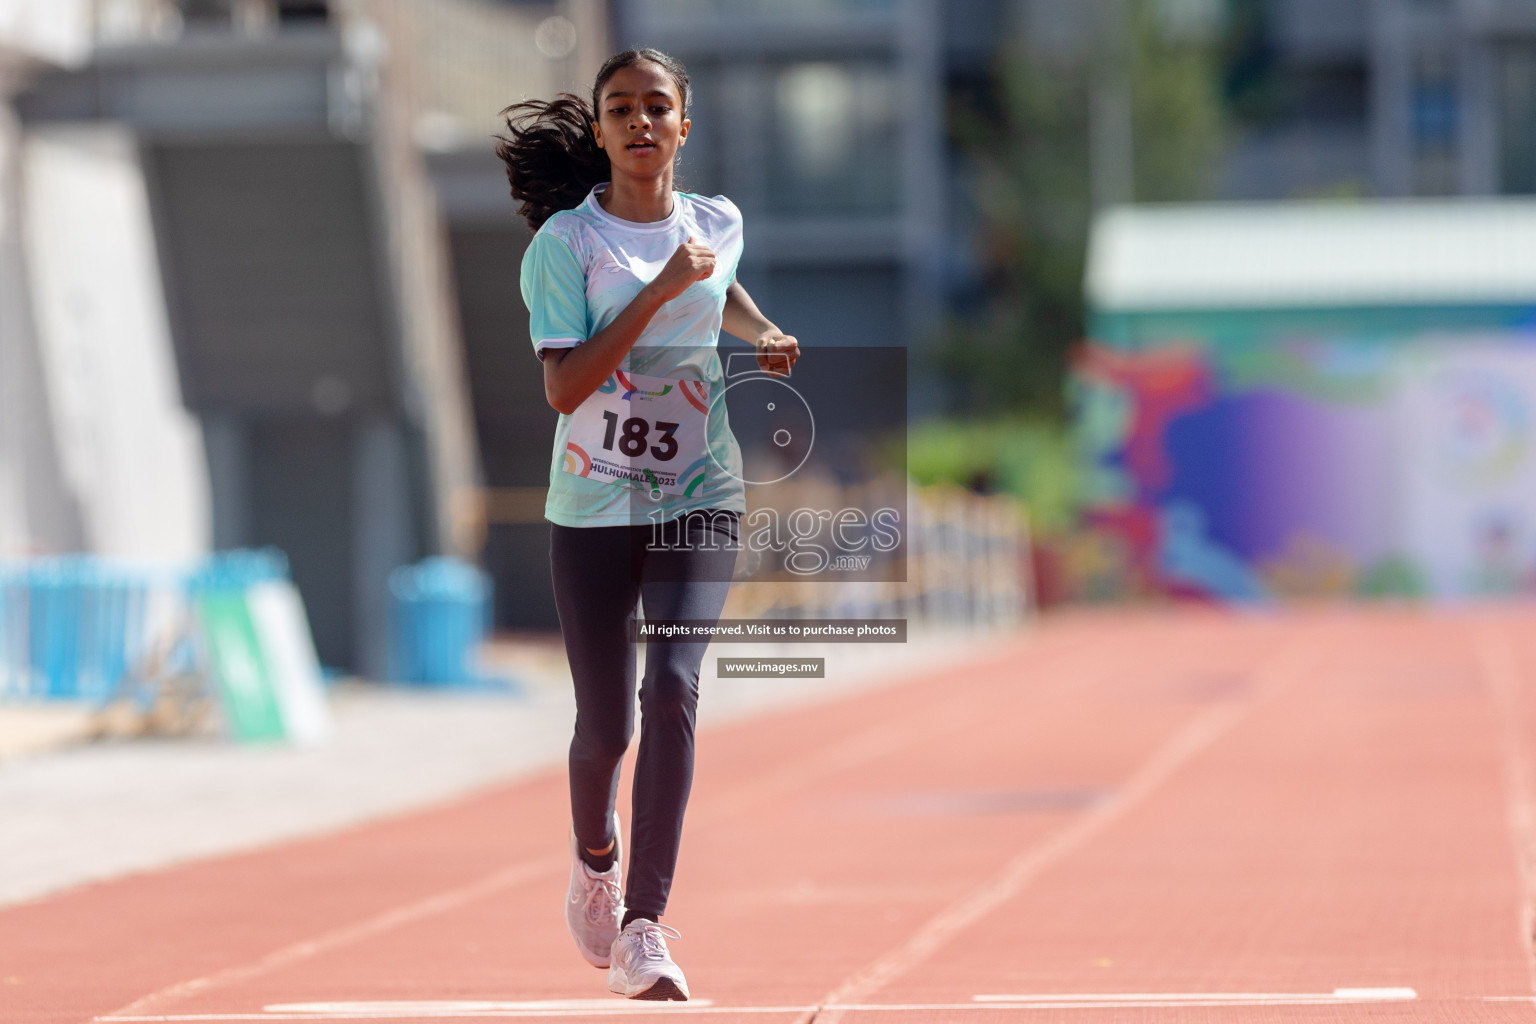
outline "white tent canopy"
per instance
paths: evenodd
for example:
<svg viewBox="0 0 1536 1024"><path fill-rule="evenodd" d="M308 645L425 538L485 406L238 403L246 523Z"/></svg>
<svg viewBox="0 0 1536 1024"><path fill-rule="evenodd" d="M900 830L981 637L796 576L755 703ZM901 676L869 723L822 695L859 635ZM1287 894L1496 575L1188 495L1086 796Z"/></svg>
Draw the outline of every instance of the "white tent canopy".
<svg viewBox="0 0 1536 1024"><path fill-rule="evenodd" d="M1086 277L1087 300L1099 312L1213 309L1275 309L1337 306L1536 303L1536 199L1436 199L1406 201L1242 203L1113 207L1098 216L1091 232Z"/></svg>

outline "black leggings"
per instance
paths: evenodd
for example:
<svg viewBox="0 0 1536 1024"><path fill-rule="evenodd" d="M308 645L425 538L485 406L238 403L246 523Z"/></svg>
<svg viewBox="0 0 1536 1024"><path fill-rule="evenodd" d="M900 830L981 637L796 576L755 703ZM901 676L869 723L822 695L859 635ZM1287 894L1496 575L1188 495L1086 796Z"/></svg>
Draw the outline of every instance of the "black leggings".
<svg viewBox="0 0 1536 1024"><path fill-rule="evenodd" d="M632 736L636 667L634 631L638 598L648 619L717 620L726 598L736 554L739 520L734 512L687 514L666 524L666 537L657 538L652 526L570 527L551 525L551 561L555 598L575 689L577 715L569 759L572 817L577 840L587 849L602 849L609 841L621 762ZM645 675L640 688L641 736L633 783L633 811L625 902L627 909L658 917L665 911L679 849L684 813L692 782L699 669L708 642L648 641Z"/></svg>

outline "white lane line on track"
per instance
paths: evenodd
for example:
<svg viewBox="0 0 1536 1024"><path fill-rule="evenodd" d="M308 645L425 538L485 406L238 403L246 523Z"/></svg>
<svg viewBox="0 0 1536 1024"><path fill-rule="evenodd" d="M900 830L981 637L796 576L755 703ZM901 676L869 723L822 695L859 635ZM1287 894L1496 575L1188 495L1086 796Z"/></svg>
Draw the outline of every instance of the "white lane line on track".
<svg viewBox="0 0 1536 1024"><path fill-rule="evenodd" d="M1497 729L1505 787L1507 826L1521 889L1516 928L1516 940L1525 951L1528 979L1536 991L1536 949L1532 948L1531 938L1536 928L1536 818L1531 791L1530 765L1519 725L1524 719L1521 695L1523 685L1515 651L1503 633L1486 624L1472 635L1476 658L1497 712Z"/></svg>
<svg viewBox="0 0 1536 1024"><path fill-rule="evenodd" d="M1198 716L1154 752L1114 795L1085 812L1076 821L1008 862L1001 872L927 921L906 941L850 977L824 997L816 1019L819 1024L838 1024L841 1008L863 1000L932 955L939 948L1008 901L1046 871L1102 833L1260 705L1275 694L1318 655L1316 642L1291 641L1254 671L1255 681L1252 700L1218 706Z"/></svg>
<svg viewBox="0 0 1536 1024"><path fill-rule="evenodd" d="M616 995L605 998L549 999L539 1000L463 1000L441 1001L408 1000L392 1001L347 1001L271 1004L263 1007L264 1013L397 1013L502 1010L562 1010L619 1009L636 1005ZM713 1006L713 1001L689 999L689 1008Z"/></svg>
<svg viewBox="0 0 1536 1024"><path fill-rule="evenodd" d="M699 1014L807 1014L823 1009L817 1006L715 1006L705 999L684 1004L641 1004L602 999L571 999L567 1000L338 1002L272 1004L259 1013L155 1015L113 1015L94 1018L103 1024L123 1024L145 1022L207 1022L230 1021L462 1019ZM839 1010L865 1012L924 1012L961 1010L1042 1009L1157 1008L1337 1005L1415 1000L1418 994L1412 988L1341 988L1329 993L1107 993L976 995L971 1003L910 1004L840 1004ZM1514 1000L1528 997L1484 997L1490 1000Z"/></svg>
<svg viewBox="0 0 1536 1024"><path fill-rule="evenodd" d="M158 1015L93 1018L100 1024L196 1024L200 1022L267 1021L311 1021L315 1022L369 1020L377 1021L478 1020L513 1018L544 1019L705 1014L812 1014L825 1008L807 1005L776 1007L719 1007L690 1009L685 1007L642 1007L605 1010L558 1010L488 1011L473 1013L418 1013L406 1015L362 1014L277 1014L253 1013ZM1225 1003L1213 1002L1179 1003L1066 1003L840 1004L838 1010L845 1012L925 1012L1025 1010L1207 1008L1269 1006L1340 1006L1354 1004L1332 999L1308 1001L1293 1000L1264 1003L1250 1001Z"/></svg>
<svg viewBox="0 0 1536 1024"><path fill-rule="evenodd" d="M138 1016L161 1002L187 996L222 984L249 979L286 965L369 937L411 922L476 902L497 891L549 874L556 874L566 866L562 861L527 861L487 876L473 883L409 904L389 910L362 921L279 949L255 961L163 988L96 1020L155 1020L202 1019L196 1017ZM226 1016L205 1019L240 1019Z"/></svg>
<svg viewBox="0 0 1536 1024"><path fill-rule="evenodd" d="M1311 1003L1332 1001L1343 1002L1414 1000L1418 997L1415 989L1404 987L1383 988L1339 988L1330 993L1088 993L1062 994L985 994L972 996L973 1001L987 1003L1067 1003L1092 1002L1102 1004L1134 1003L1144 1005L1157 1005L1166 1003L1195 1004L1206 1002L1217 1002L1230 1005L1251 1002L1273 1003L1302 1001Z"/></svg>
<svg viewBox="0 0 1536 1024"><path fill-rule="evenodd" d="M718 1013L741 1014L787 1014L815 1011L815 1006L769 1006L717 1007L709 1005L670 1005L662 1003L625 1002L609 1004L603 1008L585 1008L428 1010L421 1008L403 1011L296 1012L226 1013L108 1016L92 1018L102 1024L120 1024L124 1022L285 1021L468 1019L513 1018L543 1018Z"/></svg>

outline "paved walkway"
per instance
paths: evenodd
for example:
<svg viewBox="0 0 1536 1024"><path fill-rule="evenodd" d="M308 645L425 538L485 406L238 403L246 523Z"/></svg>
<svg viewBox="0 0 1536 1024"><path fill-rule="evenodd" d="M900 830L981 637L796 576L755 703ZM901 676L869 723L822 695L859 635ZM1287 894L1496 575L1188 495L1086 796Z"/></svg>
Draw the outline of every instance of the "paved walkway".
<svg viewBox="0 0 1536 1024"><path fill-rule="evenodd" d="M677 887L666 919L686 936L672 945L697 997L690 1005L635 1004L610 996L571 946L560 917L567 807L563 773L556 769L360 827L78 889L0 911L0 1020L22 1022L605 1019L613 1015L811 1023L998 1022L1531 1021L1536 1015L1531 935L1536 819L1536 608L1433 614L1390 608L1253 615L1195 612L1066 616L1004 648L959 654L896 685L716 725L705 732Z"/></svg>

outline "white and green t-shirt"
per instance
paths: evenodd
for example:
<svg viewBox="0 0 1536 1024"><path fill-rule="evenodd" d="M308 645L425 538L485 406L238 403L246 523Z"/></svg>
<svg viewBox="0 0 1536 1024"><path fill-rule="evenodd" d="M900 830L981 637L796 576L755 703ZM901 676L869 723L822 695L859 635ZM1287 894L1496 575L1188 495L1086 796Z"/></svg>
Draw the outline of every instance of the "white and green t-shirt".
<svg viewBox="0 0 1536 1024"><path fill-rule="evenodd" d="M520 288L530 312L531 339L541 360L545 349L578 346L612 322L690 236L716 252L715 272L660 308L617 371L571 415L561 414L556 427L545 516L554 523L572 527L644 524L706 507L746 511L740 452L719 398L725 383L717 348L727 287L734 281L743 246L741 213L728 199L675 192L672 215L660 222L640 223L622 220L603 210L595 197L608 186L600 183L576 209L555 213L538 231L524 255Z"/></svg>

